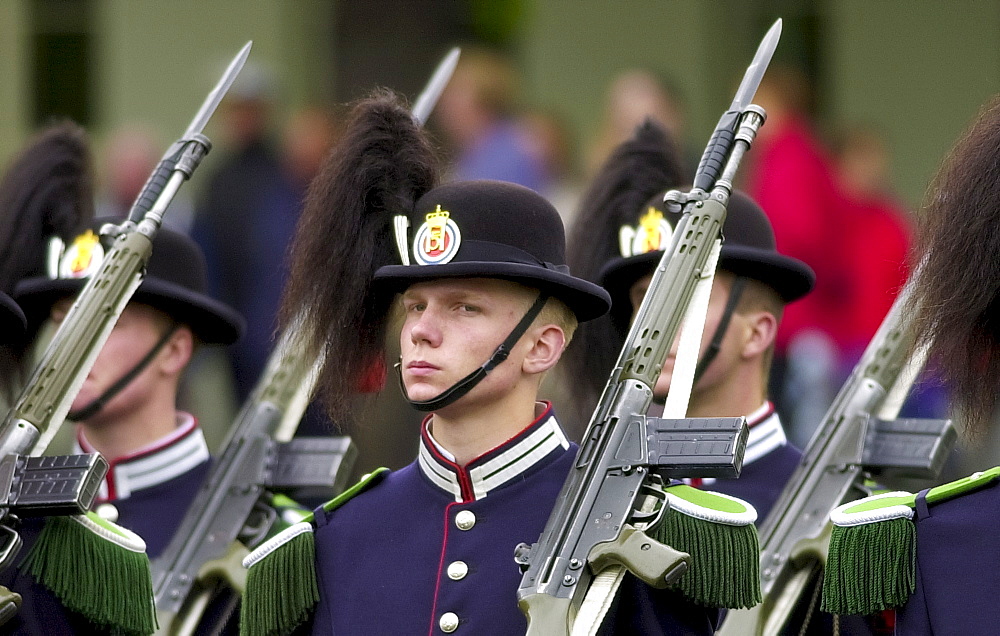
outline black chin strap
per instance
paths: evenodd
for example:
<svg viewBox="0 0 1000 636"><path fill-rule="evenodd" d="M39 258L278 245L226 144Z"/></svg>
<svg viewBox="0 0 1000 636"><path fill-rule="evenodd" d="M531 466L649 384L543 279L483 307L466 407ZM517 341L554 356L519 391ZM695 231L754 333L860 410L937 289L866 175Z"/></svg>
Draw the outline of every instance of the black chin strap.
<svg viewBox="0 0 1000 636"><path fill-rule="evenodd" d="M436 397L423 401L410 400L402 377L401 360L394 365L397 372L397 377L404 397L410 405L420 411L428 412L438 410L452 404L466 394L488 375L494 368L507 359L512 349L541 311L549 296L546 292L541 292L533 304L507 337L497 348L489 359L480 367L472 372Z"/></svg>
<svg viewBox="0 0 1000 636"><path fill-rule="evenodd" d="M179 323L173 322L158 341L140 361L100 395L82 408L71 411L67 414L67 419L74 422L85 421L97 414L101 409L144 370L179 327Z"/></svg>
<svg viewBox="0 0 1000 636"><path fill-rule="evenodd" d="M736 276L733 282L727 302L711 341L702 357L699 361L695 371L694 382L697 382L720 351L722 342L733 314L743 292L747 279L741 276Z"/></svg>

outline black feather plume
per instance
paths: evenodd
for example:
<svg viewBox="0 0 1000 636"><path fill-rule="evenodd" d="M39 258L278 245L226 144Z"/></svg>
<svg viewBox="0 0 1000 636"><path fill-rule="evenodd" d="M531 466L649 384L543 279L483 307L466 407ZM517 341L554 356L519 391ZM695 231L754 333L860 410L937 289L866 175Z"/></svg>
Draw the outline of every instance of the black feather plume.
<svg viewBox="0 0 1000 636"><path fill-rule="evenodd" d="M9 165L0 180L0 290L10 295L19 280L45 274L49 240L55 235L68 242L90 222L94 214L92 159L86 134L78 125L67 121L55 124L38 133ZM12 401L28 371L28 343L0 346L0 390L8 403Z"/></svg>
<svg viewBox="0 0 1000 636"><path fill-rule="evenodd" d="M668 132L651 119L638 127L633 138L619 146L606 161L585 194L569 235L567 260L574 275L596 282L603 265L613 258L620 256L618 239L620 227L625 224L634 224L641 208L657 193L690 182L678 149ZM594 409L622 346L622 339L608 314L598 319L581 324L572 342L563 357L562 372L572 397L574 421L585 423Z"/></svg>
<svg viewBox="0 0 1000 636"><path fill-rule="evenodd" d="M382 361L389 300L369 293L372 276L380 266L397 262L391 217L398 214L409 214L416 199L436 185L438 163L428 140L401 100L391 92L381 91L355 105L343 137L330 153L316 178L311 183L292 246L290 275L281 308L283 328L299 328L311 350L325 352L325 362L318 381L319 391L334 421L342 420L350 397Z"/></svg>
<svg viewBox="0 0 1000 636"><path fill-rule="evenodd" d="M920 342L931 345L931 356L952 390L953 399L968 433L983 434L994 421L1000 388L1000 98L995 98L981 112L978 118L958 141L940 168L927 194L920 227L920 256L925 261L916 274L913 303L909 311Z"/></svg>
<svg viewBox="0 0 1000 636"><path fill-rule="evenodd" d="M39 133L8 167L0 182L0 290L10 294L17 282L27 277L44 275L48 240L55 235L68 241L93 219L93 179L92 162L86 135L82 128L70 122L63 122L49 127Z"/></svg>

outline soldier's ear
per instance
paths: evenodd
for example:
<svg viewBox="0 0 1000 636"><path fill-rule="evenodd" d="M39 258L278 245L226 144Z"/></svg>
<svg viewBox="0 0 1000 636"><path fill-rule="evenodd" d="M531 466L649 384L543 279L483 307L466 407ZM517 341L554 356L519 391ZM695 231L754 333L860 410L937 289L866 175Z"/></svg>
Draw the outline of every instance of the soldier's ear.
<svg viewBox="0 0 1000 636"><path fill-rule="evenodd" d="M563 329L552 323L537 326L529 331L527 335L531 335L530 346L522 362L522 370L528 374L534 374L543 373L554 367L559 360L566 344L566 337Z"/></svg>
<svg viewBox="0 0 1000 636"><path fill-rule="evenodd" d="M173 333L164 346L159 357L160 368L163 372L173 375L179 375L186 367L192 358L195 346L195 339L191 329L187 326L182 324L177 326Z"/></svg>
<svg viewBox="0 0 1000 636"><path fill-rule="evenodd" d="M743 340L741 351L741 356L746 359L750 359L758 357L768 350L774 343L778 326L778 320L772 313L762 310L749 313L742 316L744 324L744 330L742 334Z"/></svg>

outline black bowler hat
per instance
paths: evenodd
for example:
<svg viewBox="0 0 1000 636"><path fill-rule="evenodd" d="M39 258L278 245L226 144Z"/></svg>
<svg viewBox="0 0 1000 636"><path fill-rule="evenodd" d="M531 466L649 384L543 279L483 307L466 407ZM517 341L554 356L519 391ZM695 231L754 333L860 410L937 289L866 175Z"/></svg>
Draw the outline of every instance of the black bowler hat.
<svg viewBox="0 0 1000 636"><path fill-rule="evenodd" d="M610 306L610 297L599 286L571 275L566 264L564 227L556 210L544 197L529 189L512 183L482 180L450 183L430 190L417 201L409 218L397 218L395 224L397 249L404 264L383 266L375 272L373 286L386 291L400 291L415 282L432 279L481 277L505 279L543 290L566 303L581 322L606 314Z"/></svg>
<svg viewBox="0 0 1000 636"><path fill-rule="evenodd" d="M0 344L12 344L20 341L24 334L26 323L25 317L21 309L9 295L0 292Z"/></svg>
<svg viewBox="0 0 1000 636"><path fill-rule="evenodd" d="M777 250L773 229L765 213L753 199L741 191L734 191L728 203L726 219L723 226L723 242L719 262L719 268L737 275L755 279L774 289L786 303L801 298L813 288L816 276L809 266L800 260L780 254ZM639 212L636 224L623 226L619 233L619 245L622 256L609 261L601 271L599 280L612 297L611 316L616 325L627 328L631 318L632 310L629 292L632 285L653 270L670 243L672 232L681 215L665 211L663 203L664 192L653 197Z"/></svg>
<svg viewBox="0 0 1000 636"><path fill-rule="evenodd" d="M198 245L189 237L162 227L155 236L146 275L132 299L160 310L190 327L200 340L209 344L230 344L239 339L245 328L245 321L236 311L207 295L205 259ZM83 233L51 259L49 276L22 280L15 288L15 298L24 310L30 324L36 327L48 316L51 308L57 301L82 289L88 277L98 270L107 248L97 232L103 224L117 221L113 219L98 219Z"/></svg>

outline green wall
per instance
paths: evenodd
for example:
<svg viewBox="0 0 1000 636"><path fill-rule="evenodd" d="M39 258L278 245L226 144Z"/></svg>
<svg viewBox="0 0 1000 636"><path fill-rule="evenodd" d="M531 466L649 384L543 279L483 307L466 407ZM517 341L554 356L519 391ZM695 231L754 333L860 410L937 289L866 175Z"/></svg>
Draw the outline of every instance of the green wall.
<svg viewBox="0 0 1000 636"><path fill-rule="evenodd" d="M524 69L529 100L564 113L583 149L593 138L608 81L619 71L635 66L651 67L668 75L681 89L688 104L688 143L699 148L722 110L759 37L775 17L811 24L816 29L816 67L824 129L842 122L874 124L888 135L895 156L897 187L910 204L916 203L942 154L986 98L1000 88L1000 2L975 0L804 0L772 0L768 2L677 0L525 0L524 19L512 48ZM227 60L247 38L256 41L252 58L278 73L284 110L333 94L335 2L320 0L170 0L92 0L96 49L95 122L91 130L99 141L106 132L126 122L147 121L159 131L165 145L181 132ZM2 0L0 10L0 160L5 160L20 146L29 131L29 0ZM802 47L788 27L778 57Z"/></svg>
<svg viewBox="0 0 1000 636"><path fill-rule="evenodd" d="M831 90L830 113L838 119L876 123L888 135L894 155L897 186L910 204L917 204L943 155L986 100L1000 90L1000 3L965 0L944 2L922 1L872 2L868 0L840 0L829 4L829 59Z"/></svg>
<svg viewBox="0 0 1000 636"><path fill-rule="evenodd" d="M164 147L182 133L233 54L249 39L255 41L250 60L271 70L279 80L280 101L284 111L328 96L332 91L332 38L334 5L320 0L211 0L93 0L95 122L90 131L97 140L123 123L146 122L159 132ZM0 158L5 160L19 147L31 129L28 78L31 2L27 0L3 0L0 4L0 67L6 80L0 84L0 105L4 115L0 120Z"/></svg>

